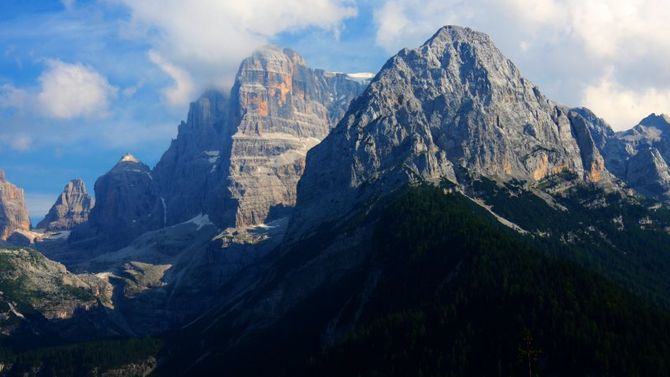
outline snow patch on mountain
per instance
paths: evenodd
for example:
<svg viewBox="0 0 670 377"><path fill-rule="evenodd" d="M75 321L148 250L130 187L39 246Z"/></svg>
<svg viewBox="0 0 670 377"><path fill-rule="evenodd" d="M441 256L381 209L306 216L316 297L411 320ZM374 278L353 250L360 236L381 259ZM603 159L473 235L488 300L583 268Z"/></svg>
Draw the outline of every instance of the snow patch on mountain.
<svg viewBox="0 0 670 377"><path fill-rule="evenodd" d="M208 225L214 225L210 220L209 216L206 214L202 214L202 213L187 221L186 223L191 223L196 225L197 226L197 230L199 230Z"/></svg>

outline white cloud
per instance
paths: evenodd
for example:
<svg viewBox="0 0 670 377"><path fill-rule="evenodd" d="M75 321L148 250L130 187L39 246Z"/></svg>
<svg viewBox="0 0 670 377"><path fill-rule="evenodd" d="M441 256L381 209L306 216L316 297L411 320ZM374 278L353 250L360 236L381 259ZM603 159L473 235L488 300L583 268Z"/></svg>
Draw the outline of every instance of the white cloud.
<svg viewBox="0 0 670 377"><path fill-rule="evenodd" d="M459 0L431 0L427 1L417 0L388 0L375 11L374 18L377 28L376 39L377 43L390 52L394 52L404 47L412 47L416 46L431 35L440 27L444 25L457 23L466 25L468 20L474 12L470 7L471 2Z"/></svg>
<svg viewBox="0 0 670 377"><path fill-rule="evenodd" d="M667 26L667 21L670 17L670 8L665 0L503 0L518 17L520 21L540 28L551 28L558 32L562 31L583 42L586 53L602 57L640 56L650 53L654 49L670 47L670 34L662 32ZM664 52L665 57L670 56Z"/></svg>
<svg viewBox="0 0 670 377"><path fill-rule="evenodd" d="M630 127L650 112L668 111L667 95L670 91L670 72L665 68L670 60L670 33L665 32L670 15L670 7L665 0L415 0L388 0L376 6L375 21L377 28L376 43L392 53L403 47L417 46L444 24L459 24L489 33L504 53L519 65L527 76L538 84L548 96L571 105L591 105L598 114L619 128ZM613 103L626 107L626 111L606 104Z"/></svg>
<svg viewBox="0 0 670 377"><path fill-rule="evenodd" d="M125 37L149 40L153 48L149 57L176 81L176 85L166 93L171 100L189 101L182 96L188 88L184 73L188 71L196 91L208 86L229 86L241 60L257 47L267 43L279 33L301 30L310 27L316 27L337 33L343 20L356 14L356 7L351 0L248 0L244 1L230 0L196 0L185 3L180 0L112 0L130 10L131 18L122 31Z"/></svg>
<svg viewBox="0 0 670 377"><path fill-rule="evenodd" d="M29 99L29 93L24 89L18 88L10 84L4 84L0 86L0 108L12 108L21 109L28 103Z"/></svg>
<svg viewBox="0 0 670 377"><path fill-rule="evenodd" d="M0 134L0 144L4 144L13 150L19 152L24 152L30 149L33 145L33 141L32 137L22 133L11 133L7 134Z"/></svg>
<svg viewBox="0 0 670 377"><path fill-rule="evenodd" d="M564 19L565 15L559 1L553 0L504 0L501 2L509 4L509 6L513 8L519 17L526 22L537 24L547 24L559 25L565 22Z"/></svg>
<svg viewBox="0 0 670 377"><path fill-rule="evenodd" d="M608 120L614 129L619 130L627 129L637 124L645 116L652 113L670 113L670 89L647 88L640 90L632 90L624 87L614 79L614 70L610 67L604 77L596 84L586 88L584 96L584 104L598 114L611 114Z"/></svg>
<svg viewBox="0 0 670 377"><path fill-rule="evenodd" d="M76 1L77 0L61 0L61 2L65 8L66 10L70 10L74 8Z"/></svg>
<svg viewBox="0 0 670 377"><path fill-rule="evenodd" d="M175 106L183 105L194 99L195 91L193 81L188 73L182 69L167 61L158 53L152 50L148 54L149 59L174 80L174 86L163 89L163 93L170 105Z"/></svg>
<svg viewBox="0 0 670 377"><path fill-rule="evenodd" d="M39 79L41 86L37 98L42 113L49 117L60 119L70 119L80 117L98 117L106 114L109 105L110 99L116 95L117 89L109 84L106 78L90 67L80 64L68 64L58 60L50 60L47 65L47 69L40 75Z"/></svg>

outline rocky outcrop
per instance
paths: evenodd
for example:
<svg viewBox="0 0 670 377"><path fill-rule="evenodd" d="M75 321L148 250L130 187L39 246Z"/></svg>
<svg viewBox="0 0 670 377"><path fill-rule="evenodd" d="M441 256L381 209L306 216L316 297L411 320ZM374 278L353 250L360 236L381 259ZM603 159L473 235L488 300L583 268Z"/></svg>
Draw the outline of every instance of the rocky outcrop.
<svg viewBox="0 0 670 377"><path fill-rule="evenodd" d="M58 231L69 230L78 225L86 222L94 202L92 197L88 194L83 180L79 179L74 179L67 183L62 192L43 220L37 226L38 229L43 229L49 231Z"/></svg>
<svg viewBox="0 0 670 377"><path fill-rule="evenodd" d="M302 174L306 152L324 138L344 113L350 102L363 90L367 83L365 78L327 72L308 68L298 53L269 46L256 52L242 63L229 96L213 91L207 92L191 106L188 121L180 125L178 135L155 168L154 173L160 193L165 199L167 206L167 223L173 224L185 221L201 213L206 214L221 227L255 225L280 217L295 203L297 182Z"/></svg>
<svg viewBox="0 0 670 377"><path fill-rule="evenodd" d="M76 275L68 271L63 265L50 260L36 250L27 248L0 248L0 337L6 340L9 336L15 343L51 345L59 341L87 340L102 336L118 336L122 334L114 324L107 319L106 311L112 308L112 286L93 275L88 274Z"/></svg>
<svg viewBox="0 0 670 377"><path fill-rule="evenodd" d="M89 221L73 230L69 240L71 243L108 250L112 250L123 246L141 234L149 230L157 229L165 225L165 207L157 192L149 167L138 160L130 154L125 154L110 171L96 180L95 187L96 206L90 212Z"/></svg>
<svg viewBox="0 0 670 377"><path fill-rule="evenodd" d="M516 179L533 183L563 171L572 172L585 181L604 182L611 180L596 144L599 139L590 132L596 127L583 115L557 104L543 96L537 87L522 77L515 65L501 54L487 35L465 28L446 26L419 48L403 50L388 61L363 94L353 103L345 117L326 139L309 153L305 173L298 190L298 203L289 235L327 220L341 217L362 201L373 200L378 194L387 193L413 180L437 181L446 178L455 182L465 179L463 172L470 176L482 175L502 181Z"/></svg>
<svg viewBox="0 0 670 377"><path fill-rule="evenodd" d="M236 115L240 120L232 139L226 191L237 204L234 221L235 226L245 226L263 223L268 219L271 210L294 206L296 197L296 187L304 169L306 152L322 140L341 117L351 101L361 90L362 86L344 76L307 68L302 58L294 51L267 48L258 52L242 63L232 95L238 99L239 105Z"/></svg>
<svg viewBox="0 0 670 377"><path fill-rule="evenodd" d="M111 307L111 287L103 281L92 275L76 275L71 273L61 264L50 260L37 251L23 248L5 249L0 247L0 261L2 265L2 273L0 277L0 291L5 292L0 297L20 304L19 306L27 305L40 312L46 319L64 319L72 317L78 308L88 309L100 303Z"/></svg>
<svg viewBox="0 0 670 377"><path fill-rule="evenodd" d="M157 187L166 204L166 221L171 225L185 221L201 213L208 213L206 209L212 207L210 192L220 179L221 169L226 170L226 158L221 156L222 150L230 150L230 132L228 122L228 113L230 105L228 97L216 91L207 91L195 102L191 104L187 120L179 125L177 138L173 140L169 148L164 154L154 169L153 174Z"/></svg>
<svg viewBox="0 0 670 377"><path fill-rule="evenodd" d="M224 287L234 280L238 284L239 272L245 269L246 279L253 279L256 270L266 256L280 245L288 222L285 218L266 224L243 228L231 228L221 231L210 221L207 215L200 215L185 222L142 234L122 249L102 254L72 268L79 271L95 272L115 286L115 304L119 314L134 334L142 335L161 333L189 322L220 300L228 297L222 294Z"/></svg>
<svg viewBox="0 0 670 377"><path fill-rule="evenodd" d="M666 201L670 200L670 170L668 166L670 159L670 116L651 114L630 130L619 132L609 138L603 149L607 167L611 172L624 181L631 187L640 193L653 198Z"/></svg>
<svg viewBox="0 0 670 377"><path fill-rule="evenodd" d="M23 190L6 180L4 171L0 169L0 240L6 240L14 231L21 230L28 231L30 228L30 221L28 211L25 205L24 194Z"/></svg>

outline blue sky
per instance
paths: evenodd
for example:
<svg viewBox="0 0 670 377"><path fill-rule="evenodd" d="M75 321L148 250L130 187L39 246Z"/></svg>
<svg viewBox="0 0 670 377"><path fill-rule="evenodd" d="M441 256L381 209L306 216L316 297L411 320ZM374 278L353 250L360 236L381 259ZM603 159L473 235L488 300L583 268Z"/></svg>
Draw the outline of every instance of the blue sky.
<svg viewBox="0 0 670 377"><path fill-rule="evenodd" d="M670 36L665 31L670 8L663 0L336 0L193 0L186 2L175 0L3 0L0 4L0 167L6 170L8 179L25 189L31 214L36 219L44 213L70 178L82 177L91 190L96 178L112 167L124 152L131 152L152 167L175 136L178 122L187 117L188 103L207 87L228 88L240 61L259 45L270 43L293 48L304 56L310 66L346 72L377 71L386 59L403 47L416 47L444 24L460 24L489 33L503 52L551 98L568 105L587 105L618 129L629 128L650 112L670 112L670 71L666 67L670 57Z"/></svg>

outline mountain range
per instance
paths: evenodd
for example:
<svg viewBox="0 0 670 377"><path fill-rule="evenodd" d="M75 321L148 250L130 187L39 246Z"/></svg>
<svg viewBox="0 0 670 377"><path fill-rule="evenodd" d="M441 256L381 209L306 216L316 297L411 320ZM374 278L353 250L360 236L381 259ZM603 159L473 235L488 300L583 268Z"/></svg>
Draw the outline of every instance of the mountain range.
<svg viewBox="0 0 670 377"><path fill-rule="evenodd" d="M1 270L0 373L35 375L57 370L89 375L104 368L119 374L196 375L514 375L534 369L543 375L664 375L670 355L670 205L670 116L651 114L630 130L617 132L587 108L570 108L550 100L501 53L487 35L467 28L446 25L418 48L400 50L375 75L334 73L309 67L295 51L266 45L242 62L230 92L206 91L191 107L175 138L154 169L128 154L94 183L95 203L80 180L71 181L37 229L31 230L21 191L0 175ZM112 348L115 362L71 360L75 352L95 352L97 346Z"/></svg>

